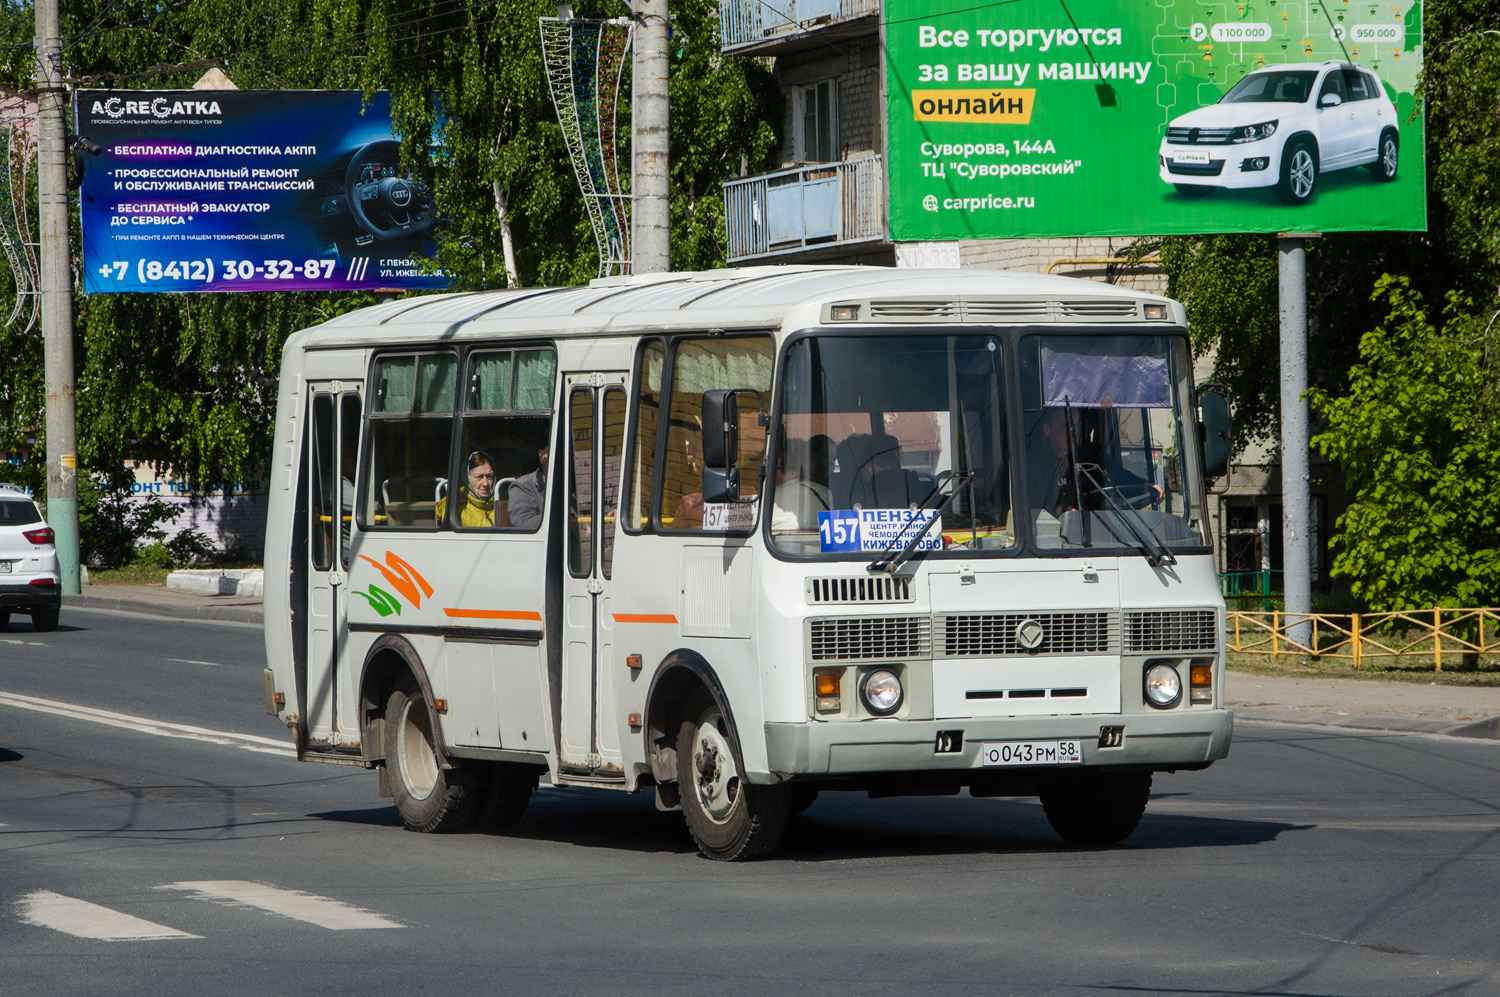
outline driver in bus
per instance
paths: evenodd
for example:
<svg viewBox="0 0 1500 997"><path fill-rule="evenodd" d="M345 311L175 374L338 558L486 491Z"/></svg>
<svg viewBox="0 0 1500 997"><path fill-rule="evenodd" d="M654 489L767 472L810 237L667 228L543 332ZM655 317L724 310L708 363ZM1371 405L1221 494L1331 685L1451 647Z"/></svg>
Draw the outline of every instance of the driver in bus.
<svg viewBox="0 0 1500 997"><path fill-rule="evenodd" d="M467 486L460 491L465 500L459 511L459 524L464 527L493 527L495 523L495 508L494 495L496 480L493 460L484 451L473 451L467 459ZM436 504L435 517L439 524L444 523L447 505L447 495Z"/></svg>

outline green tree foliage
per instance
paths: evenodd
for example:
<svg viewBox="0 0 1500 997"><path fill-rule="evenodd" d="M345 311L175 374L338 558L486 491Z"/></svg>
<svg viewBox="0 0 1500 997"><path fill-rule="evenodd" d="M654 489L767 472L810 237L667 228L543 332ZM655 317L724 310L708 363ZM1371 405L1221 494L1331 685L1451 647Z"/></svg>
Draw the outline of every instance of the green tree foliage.
<svg viewBox="0 0 1500 997"><path fill-rule="evenodd" d="M1310 400L1328 428L1313 439L1313 446L1345 470L1353 500L1336 522L1340 541L1333 571L1352 579L1353 592L1379 611L1441 606L1492 606L1500 593L1500 423L1495 406L1495 341L1471 299L1450 292L1440 325L1434 324L1422 298L1407 278L1386 276L1377 283L1374 299L1388 310L1385 320L1360 340L1360 362L1349 371L1347 389L1337 397L1321 389L1310 390Z"/></svg>

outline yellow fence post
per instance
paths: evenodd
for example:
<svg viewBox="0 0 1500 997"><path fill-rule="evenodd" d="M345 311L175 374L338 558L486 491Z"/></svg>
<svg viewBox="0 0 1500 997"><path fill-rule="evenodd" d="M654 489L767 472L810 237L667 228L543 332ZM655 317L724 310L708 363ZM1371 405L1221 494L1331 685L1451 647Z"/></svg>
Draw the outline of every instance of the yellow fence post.
<svg viewBox="0 0 1500 997"><path fill-rule="evenodd" d="M1273 611L1272 646L1273 656L1279 656L1279 627L1280 611Z"/></svg>
<svg viewBox="0 0 1500 997"><path fill-rule="evenodd" d="M1441 652L1440 609L1436 608L1433 611L1433 620L1434 632L1433 636L1434 644L1434 650L1435 672L1441 672Z"/></svg>
<svg viewBox="0 0 1500 997"><path fill-rule="evenodd" d="M1360 670L1362 666L1361 632L1362 628L1360 614L1356 613L1351 615L1351 630L1353 665L1356 670Z"/></svg>

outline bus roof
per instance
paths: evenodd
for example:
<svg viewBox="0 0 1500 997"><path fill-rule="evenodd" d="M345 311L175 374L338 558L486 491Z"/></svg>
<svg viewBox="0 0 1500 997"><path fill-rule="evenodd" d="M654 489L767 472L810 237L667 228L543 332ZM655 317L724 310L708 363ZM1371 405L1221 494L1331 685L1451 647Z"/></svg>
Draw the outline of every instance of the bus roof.
<svg viewBox="0 0 1500 997"><path fill-rule="evenodd" d="M827 321L827 307L836 303L859 304L858 324L910 324L951 323L1006 324L1144 321L1144 303L1167 303L1167 320L1185 324L1181 306L1163 297L1084 279L1002 270L929 270L860 266L766 266L762 267L604 278L576 287L507 289L430 295L389 302L342 315L298 335L300 348L391 343L522 335L548 337L636 332L806 328Z"/></svg>

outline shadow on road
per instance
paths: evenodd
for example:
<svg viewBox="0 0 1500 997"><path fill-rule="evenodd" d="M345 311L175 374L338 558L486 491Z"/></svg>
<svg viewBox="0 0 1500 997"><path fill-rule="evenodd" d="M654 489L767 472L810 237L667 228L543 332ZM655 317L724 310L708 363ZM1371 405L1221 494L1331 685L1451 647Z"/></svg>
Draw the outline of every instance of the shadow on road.
<svg viewBox="0 0 1500 997"><path fill-rule="evenodd" d="M967 854L1040 854L1094 850L1067 845L1055 835L1036 801L978 800L967 797L868 799L861 794L824 794L807 813L794 818L772 860L818 862L864 858ZM646 853L692 853L695 849L680 814L657 811L650 796L629 797L579 790L544 788L538 790L521 822L506 837ZM1148 813L1138 828L1119 848L1127 850L1233 847L1268 843L1285 832L1311 829L1315 825ZM401 827L401 820L393 805L308 815L312 818L359 825Z"/></svg>
<svg viewBox="0 0 1500 997"><path fill-rule="evenodd" d="M22 760L25 756L8 749L0 748L0 763Z"/></svg>

